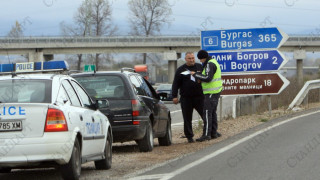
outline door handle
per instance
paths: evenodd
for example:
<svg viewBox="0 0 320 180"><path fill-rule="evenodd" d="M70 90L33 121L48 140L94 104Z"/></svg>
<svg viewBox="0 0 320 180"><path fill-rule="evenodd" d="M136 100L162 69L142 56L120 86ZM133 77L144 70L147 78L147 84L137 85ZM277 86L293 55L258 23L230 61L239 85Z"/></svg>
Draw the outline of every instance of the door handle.
<svg viewBox="0 0 320 180"><path fill-rule="evenodd" d="M83 121L83 116L82 115L78 115L80 116L80 120Z"/></svg>
<svg viewBox="0 0 320 180"><path fill-rule="evenodd" d="M95 122L94 117L92 117L92 122Z"/></svg>

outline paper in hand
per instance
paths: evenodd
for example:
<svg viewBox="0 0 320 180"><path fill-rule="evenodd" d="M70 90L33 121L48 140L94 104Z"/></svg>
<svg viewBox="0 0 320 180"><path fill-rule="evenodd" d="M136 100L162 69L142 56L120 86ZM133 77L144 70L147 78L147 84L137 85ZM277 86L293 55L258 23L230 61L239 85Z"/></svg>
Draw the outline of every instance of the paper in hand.
<svg viewBox="0 0 320 180"><path fill-rule="evenodd" d="M186 75L187 75L191 74L189 70L187 70L182 72L181 73L181 74Z"/></svg>
<svg viewBox="0 0 320 180"><path fill-rule="evenodd" d="M191 80L195 82L195 77L191 75L190 77L190 81Z"/></svg>

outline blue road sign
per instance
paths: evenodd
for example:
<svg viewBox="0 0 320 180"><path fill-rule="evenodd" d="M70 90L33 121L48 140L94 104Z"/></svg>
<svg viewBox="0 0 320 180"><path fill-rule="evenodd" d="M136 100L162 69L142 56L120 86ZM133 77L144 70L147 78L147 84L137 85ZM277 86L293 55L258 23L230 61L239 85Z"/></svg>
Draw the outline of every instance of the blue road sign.
<svg viewBox="0 0 320 180"><path fill-rule="evenodd" d="M220 65L221 71L224 72L231 72L254 71L274 71L279 70L285 63L286 65L287 59L277 50L266 50L264 51L249 51L227 52L217 52L215 53L209 52L209 56L217 60Z"/></svg>
<svg viewBox="0 0 320 180"><path fill-rule="evenodd" d="M270 28L264 28L242 29L218 30L201 31L201 48L208 51L225 51L229 50L252 49L274 49L278 48L288 39L288 35L283 32L275 27Z"/></svg>

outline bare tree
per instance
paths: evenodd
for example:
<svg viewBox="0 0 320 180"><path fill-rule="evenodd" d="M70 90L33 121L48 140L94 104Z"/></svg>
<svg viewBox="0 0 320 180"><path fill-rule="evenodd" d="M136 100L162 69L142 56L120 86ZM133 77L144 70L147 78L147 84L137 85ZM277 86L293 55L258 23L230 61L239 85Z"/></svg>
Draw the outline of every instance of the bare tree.
<svg viewBox="0 0 320 180"><path fill-rule="evenodd" d="M108 0L84 0L78 9L74 16L74 25L68 25L63 22L60 25L62 34L66 36L82 36L84 37L89 36L93 36L112 35L117 31L117 27L112 24L112 20L111 15L112 14L111 7ZM83 55L78 53L78 63L77 67L79 71L80 69ZM96 54L96 62L95 62L97 70L99 66L99 54Z"/></svg>
<svg viewBox="0 0 320 180"><path fill-rule="evenodd" d="M23 34L23 30L21 24L17 21L16 20L14 27L13 25L10 31L7 36L10 37L21 37L25 36Z"/></svg>
<svg viewBox="0 0 320 180"><path fill-rule="evenodd" d="M117 28L111 24L111 15L112 13L110 5L108 1L106 0L92 0L92 22L93 28L95 32L95 36L108 35L112 35L116 32ZM95 61L97 70L98 70L99 64L99 55L101 54L96 54L96 58Z"/></svg>
<svg viewBox="0 0 320 180"><path fill-rule="evenodd" d="M172 13L171 6L168 1L169 0L129 0L128 4L130 11L129 19L131 26L133 35L144 35L146 36L153 35L160 32L162 26L166 24L168 24L169 25L171 21L170 17ZM146 64L146 53L144 53L143 56L143 64Z"/></svg>

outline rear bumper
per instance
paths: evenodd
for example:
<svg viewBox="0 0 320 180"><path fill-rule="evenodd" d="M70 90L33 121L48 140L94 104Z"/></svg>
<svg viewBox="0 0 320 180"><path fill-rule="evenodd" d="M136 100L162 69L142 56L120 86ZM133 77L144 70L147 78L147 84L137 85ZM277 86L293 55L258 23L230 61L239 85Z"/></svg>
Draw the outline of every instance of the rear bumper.
<svg viewBox="0 0 320 180"><path fill-rule="evenodd" d="M74 137L73 132L55 132L53 133L44 133L43 137L29 138L20 138L4 139L0 139L0 167L15 167L26 166L36 164L43 162L55 162L58 164L66 164L70 159L74 143Z"/></svg>
<svg viewBox="0 0 320 180"><path fill-rule="evenodd" d="M148 122L142 121L141 121L139 125L126 125L116 126L112 126L113 137L113 141L116 142L122 142L135 140L139 140L143 138L145 134L146 130L146 123Z"/></svg>

